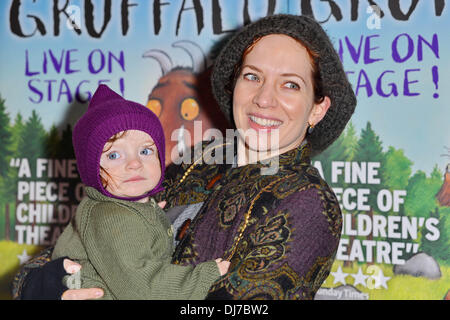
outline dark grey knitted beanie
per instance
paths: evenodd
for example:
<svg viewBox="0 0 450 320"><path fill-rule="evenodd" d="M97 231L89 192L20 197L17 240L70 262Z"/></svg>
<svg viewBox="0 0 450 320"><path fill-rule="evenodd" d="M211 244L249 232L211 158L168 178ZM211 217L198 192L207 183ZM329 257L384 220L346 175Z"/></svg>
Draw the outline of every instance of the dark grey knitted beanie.
<svg viewBox="0 0 450 320"><path fill-rule="evenodd" d="M212 86L214 95L221 109L231 123L233 123L232 110L232 92L228 89L232 82L236 66L240 61L245 50L255 39L270 34L285 34L301 41L308 47L319 54L318 67L323 87L323 94L331 99L331 105L326 115L317 125L308 137L312 150L312 155L316 155L325 149L339 137L354 112L356 105L356 98L345 73L339 57L326 33L316 21L310 17L281 14L266 17L246 26L236 33L223 48L215 61L212 76Z"/></svg>

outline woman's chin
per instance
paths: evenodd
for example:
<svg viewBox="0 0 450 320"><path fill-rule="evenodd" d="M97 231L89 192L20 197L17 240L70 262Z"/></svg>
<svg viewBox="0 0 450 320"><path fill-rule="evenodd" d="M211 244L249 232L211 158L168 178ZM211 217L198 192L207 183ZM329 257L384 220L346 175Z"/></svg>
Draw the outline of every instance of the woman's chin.
<svg viewBox="0 0 450 320"><path fill-rule="evenodd" d="M250 151L252 152L261 153L277 153L279 150L279 145L278 141L271 141L271 139L266 136L258 136L258 139L246 139L244 143L245 143L245 148Z"/></svg>

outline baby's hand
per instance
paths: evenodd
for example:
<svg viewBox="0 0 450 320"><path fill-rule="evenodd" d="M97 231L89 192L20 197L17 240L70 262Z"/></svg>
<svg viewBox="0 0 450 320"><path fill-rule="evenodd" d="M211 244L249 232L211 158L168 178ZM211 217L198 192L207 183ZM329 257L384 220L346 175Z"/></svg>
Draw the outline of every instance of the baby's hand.
<svg viewBox="0 0 450 320"><path fill-rule="evenodd" d="M230 263L229 261L225 261L220 258L219 258L214 261L216 262L219 269L220 275L222 276L226 274L230 265Z"/></svg>
<svg viewBox="0 0 450 320"><path fill-rule="evenodd" d="M162 209L164 208L167 202L165 201L160 201L162 202L158 202L158 206Z"/></svg>

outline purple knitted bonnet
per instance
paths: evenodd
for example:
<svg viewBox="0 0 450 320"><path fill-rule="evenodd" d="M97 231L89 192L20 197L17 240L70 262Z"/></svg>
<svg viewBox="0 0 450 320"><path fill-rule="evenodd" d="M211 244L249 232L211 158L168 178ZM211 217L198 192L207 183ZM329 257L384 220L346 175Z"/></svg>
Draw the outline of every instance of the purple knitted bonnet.
<svg viewBox="0 0 450 320"><path fill-rule="evenodd" d="M87 111L79 120L74 127L72 138L78 169L82 182L87 186L93 187L106 196L124 200L135 201L155 194L162 190L161 184L164 178L165 160L165 145L163 129L158 118L154 113L144 106L132 101L126 100L112 90L107 85L102 84L97 89L90 101ZM113 135L126 130L139 130L145 132L151 136L157 148L161 165L161 178L155 188L144 195L130 198L114 196L103 187L100 177L100 159L105 144Z"/></svg>

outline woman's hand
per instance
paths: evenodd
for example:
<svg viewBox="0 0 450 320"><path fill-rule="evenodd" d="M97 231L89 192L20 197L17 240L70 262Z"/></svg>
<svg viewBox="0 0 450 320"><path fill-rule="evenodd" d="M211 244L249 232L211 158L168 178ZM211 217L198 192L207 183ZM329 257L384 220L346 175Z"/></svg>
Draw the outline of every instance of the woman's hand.
<svg viewBox="0 0 450 320"><path fill-rule="evenodd" d="M63 261L63 265L66 272L70 274L74 274L81 270L81 265L68 259L64 259Z"/></svg>
<svg viewBox="0 0 450 320"><path fill-rule="evenodd" d="M219 269L219 271L221 276L225 275L228 271L230 264L230 262L228 261L223 260L220 258L219 258L214 261L216 262Z"/></svg>
<svg viewBox="0 0 450 320"><path fill-rule="evenodd" d="M61 299L64 300L79 300L96 299L102 297L104 293L102 289L98 288L87 288L83 289L73 289L67 290L62 294ZM65 271L70 274L78 273L81 269L81 265L68 259L64 259L63 263Z"/></svg>

